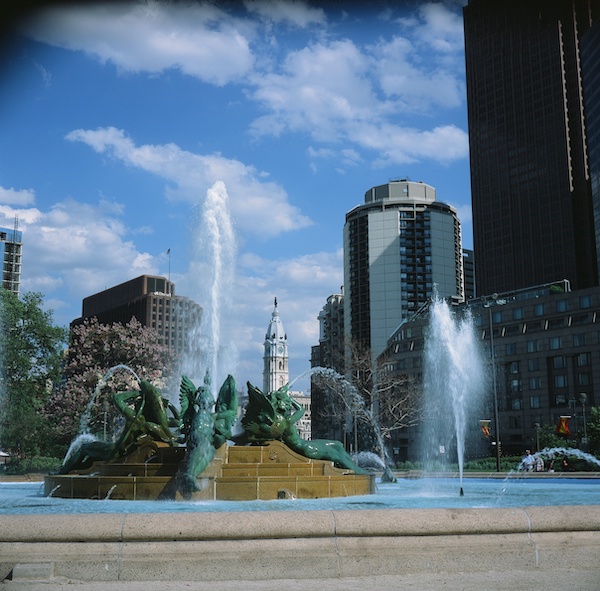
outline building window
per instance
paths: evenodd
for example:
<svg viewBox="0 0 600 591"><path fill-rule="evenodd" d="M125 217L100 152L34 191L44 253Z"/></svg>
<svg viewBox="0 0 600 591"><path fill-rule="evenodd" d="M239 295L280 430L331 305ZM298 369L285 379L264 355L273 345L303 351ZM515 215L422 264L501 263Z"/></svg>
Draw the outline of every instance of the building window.
<svg viewBox="0 0 600 591"><path fill-rule="evenodd" d="M558 337L552 337L549 342L549 346L551 350L557 350L561 349L562 345L562 341L561 337L556 336Z"/></svg>
<svg viewBox="0 0 600 591"><path fill-rule="evenodd" d="M509 428L512 429L521 429L521 422L520 417L516 416L509 416ZM516 409L514 410L518 410L520 409Z"/></svg>
<svg viewBox="0 0 600 591"><path fill-rule="evenodd" d="M507 343L505 347L505 355L507 356L516 354L516 344L514 343Z"/></svg>
<svg viewBox="0 0 600 591"><path fill-rule="evenodd" d="M524 317L524 311L522 307L518 307L520 308L515 308L513 311L513 320L522 320Z"/></svg>
<svg viewBox="0 0 600 591"><path fill-rule="evenodd" d="M521 380L519 379L512 379L510 382L510 388L511 392L517 392L521 391Z"/></svg>
<svg viewBox="0 0 600 591"><path fill-rule="evenodd" d="M536 395L537 396L531 396L529 400L530 400L530 408L532 409L541 408L541 397Z"/></svg>
<svg viewBox="0 0 600 591"><path fill-rule="evenodd" d="M568 384L567 376L564 374L558 374L554 376L554 386L557 388L566 388Z"/></svg>
<svg viewBox="0 0 600 591"><path fill-rule="evenodd" d="M567 404L567 398L566 394L556 394L555 397L555 405L558 406L562 406Z"/></svg>
<svg viewBox="0 0 600 591"><path fill-rule="evenodd" d="M502 310L495 310L492 315L492 319L494 324L501 324L503 320Z"/></svg>
<svg viewBox="0 0 600 591"><path fill-rule="evenodd" d="M533 377L529 378L529 389L532 390L536 390L541 389L541 378L539 377Z"/></svg>
<svg viewBox="0 0 600 591"><path fill-rule="evenodd" d="M539 341L537 340L533 340L531 341L527 341L527 352L530 353L534 353L539 351Z"/></svg>
<svg viewBox="0 0 600 591"><path fill-rule="evenodd" d="M538 317L543 316L544 316L545 312L545 307L543 303L539 303L534 305L534 316Z"/></svg>
<svg viewBox="0 0 600 591"><path fill-rule="evenodd" d="M520 398L515 398L511 400L511 409L514 410L522 410L522 399Z"/></svg>
<svg viewBox="0 0 600 591"><path fill-rule="evenodd" d="M581 333L577 334L573 334L573 346L576 347L584 346L585 344L585 333Z"/></svg>
<svg viewBox="0 0 600 591"><path fill-rule="evenodd" d="M567 312L568 310L568 304L567 300L560 300L556 302L556 310L558 313Z"/></svg>
<svg viewBox="0 0 600 591"><path fill-rule="evenodd" d="M586 372L582 372L577 374L577 379L579 387L580 386L586 386L590 385L592 381L591 378L591 374Z"/></svg>
<svg viewBox="0 0 600 591"><path fill-rule="evenodd" d="M591 358L590 353L585 352L587 353L583 353L576 355L576 365L579 367L589 366L591 363Z"/></svg>
<svg viewBox="0 0 600 591"><path fill-rule="evenodd" d="M586 296L581 296L579 299L580 308L584 309L591 308L592 304L591 297L590 295L584 295Z"/></svg>
<svg viewBox="0 0 600 591"><path fill-rule="evenodd" d="M539 371L539 358L535 357L536 358L532 358L528 359L528 371Z"/></svg>
<svg viewBox="0 0 600 591"><path fill-rule="evenodd" d="M520 370L519 363L519 361L512 361L509 365L509 373L514 374L518 374Z"/></svg>
<svg viewBox="0 0 600 591"><path fill-rule="evenodd" d="M556 369L562 369L566 367L566 361L565 357L562 356L552 357L553 363L553 368Z"/></svg>

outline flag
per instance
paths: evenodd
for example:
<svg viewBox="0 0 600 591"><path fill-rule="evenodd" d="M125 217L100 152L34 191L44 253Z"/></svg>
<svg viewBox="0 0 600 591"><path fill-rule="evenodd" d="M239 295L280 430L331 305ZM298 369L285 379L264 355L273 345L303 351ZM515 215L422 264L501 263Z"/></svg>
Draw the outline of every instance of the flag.
<svg viewBox="0 0 600 591"><path fill-rule="evenodd" d="M571 433L568 424L568 422L571 416L560 416L558 424L556 428L556 433L560 435L569 436Z"/></svg>
<svg viewBox="0 0 600 591"><path fill-rule="evenodd" d="M171 251L170 247L167 252L168 255L170 255Z"/></svg>
<svg viewBox="0 0 600 591"><path fill-rule="evenodd" d="M479 421L481 429L483 433L486 438L490 436L490 428L489 426L491 421L489 420L481 420Z"/></svg>

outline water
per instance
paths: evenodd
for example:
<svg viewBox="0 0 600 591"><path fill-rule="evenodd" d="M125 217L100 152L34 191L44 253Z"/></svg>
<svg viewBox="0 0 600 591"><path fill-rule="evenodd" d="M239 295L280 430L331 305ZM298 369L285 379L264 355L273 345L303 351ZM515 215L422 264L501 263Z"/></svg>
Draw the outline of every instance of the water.
<svg viewBox="0 0 600 591"><path fill-rule="evenodd" d="M308 499L234 502L230 501L139 501L63 499L43 496L43 483L0 483L0 514L47 514L126 513L234 512L251 511L333 510L457 508L496 508L540 506L600 505L600 479L536 478L526 478L504 479L465 478L465 497L456 494L459 480L455 478L401 479L395 484L377 482L377 494L371 495L325 499ZM430 482L436 486L425 486Z"/></svg>
<svg viewBox="0 0 600 591"><path fill-rule="evenodd" d="M182 363L181 373L188 376L195 382L202 382L206 368L212 378L211 390L215 398L217 385L223 382L228 373L234 373L237 362L236 341L233 324L235 277L236 243L229 205L229 198L223 181L218 181L208 190L202 206L198 227L194 231L187 290L202 307L204 311L201 323L193 332L191 338L191 348Z"/></svg>
<svg viewBox="0 0 600 591"><path fill-rule="evenodd" d="M600 459L599 459L592 455L575 448L555 447L557 448L545 448L533 455L538 455L545 459L554 460L559 460L565 457L573 457L584 460L589 463L596 466L600 466Z"/></svg>
<svg viewBox="0 0 600 591"><path fill-rule="evenodd" d="M80 425L79 434L90 434L90 419L94 408L102 390L107 384L110 378L119 370L124 370L130 373L139 384L140 378L133 369L124 364L118 364L109 369L103 377L98 382L84 412L82 414L80 421Z"/></svg>
<svg viewBox="0 0 600 591"><path fill-rule="evenodd" d="M468 426L478 423L476 413L481 412L481 403L486 383L483 360L478 342L475 335L472 319L469 315L459 318L452 315L449 305L445 301L434 299L429 309L430 316L428 332L425 344L424 398L425 404L423 427L423 447L425 460L430 470L434 463L438 464L446 458L449 463L458 462L461 489Z"/></svg>

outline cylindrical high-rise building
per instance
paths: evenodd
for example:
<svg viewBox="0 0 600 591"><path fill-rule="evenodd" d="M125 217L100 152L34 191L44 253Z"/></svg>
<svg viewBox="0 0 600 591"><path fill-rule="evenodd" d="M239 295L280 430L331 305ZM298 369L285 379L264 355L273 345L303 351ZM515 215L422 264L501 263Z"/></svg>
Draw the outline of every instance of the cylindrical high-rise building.
<svg viewBox="0 0 600 591"><path fill-rule="evenodd" d="M440 297L452 296L464 301L464 284L461 227L455 208L436 200L436 190L425 183L405 180L396 180L371 188L365 195L365 203L347 212L344 230L344 309L346 342L358 342L370 349L373 361L383 351L389 337L402 321L417 311L433 294L435 288Z"/></svg>

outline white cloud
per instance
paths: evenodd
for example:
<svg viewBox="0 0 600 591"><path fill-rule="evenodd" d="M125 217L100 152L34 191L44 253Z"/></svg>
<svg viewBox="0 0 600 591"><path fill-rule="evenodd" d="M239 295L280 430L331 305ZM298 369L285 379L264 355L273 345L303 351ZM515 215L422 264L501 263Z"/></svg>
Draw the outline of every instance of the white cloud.
<svg viewBox="0 0 600 591"><path fill-rule="evenodd" d="M391 42L380 41L364 51L349 40L315 44L289 54L283 63L280 72L254 78L256 89L253 96L269 113L253 121L252 130L257 135L279 135L287 131L308 133L315 141L328 145L338 142L346 144L345 166L360 160L358 150L374 151L377 163L408 163L428 159L448 162L467 157L467 133L453 125L438 125L428 129L420 129L408 124L414 114L427 114L435 107L454 108L461 104L461 84L451 71L418 69L407 60L412 48L410 42L395 37Z"/></svg>
<svg viewBox="0 0 600 591"><path fill-rule="evenodd" d="M159 270L159 261L147 253L139 252L134 244L127 239L130 230L123 222L120 214L125 212L120 204L110 204L104 199L96 205L84 204L70 198L55 204L47 211L31 208L14 209L0 206L0 225L11 227L16 214L19 218L19 228L23 233L23 250L26 263L23 268L22 291L41 291L52 299L52 307L59 312L64 309L66 316L56 316L57 323L68 324L73 318L72 301L80 301L87 296L141 274L147 273L154 274Z"/></svg>
<svg viewBox="0 0 600 591"><path fill-rule="evenodd" d="M58 5L39 12L25 27L25 32L38 41L72 50L83 51L94 56L102 62L112 62L122 71L159 73L171 68L213 84L222 85L241 78L252 68L253 59L248 39L252 34L252 25L231 16L212 3L147 4L124 2L118 3L67 5Z"/></svg>
<svg viewBox="0 0 600 591"><path fill-rule="evenodd" d="M108 153L127 164L154 174L175 185L165 187L167 197L196 202L203 197L210 186L220 180L225 183L231 202L232 214L240 231L263 237L270 237L308 226L312 222L289 202L285 190L276 183L264 180L265 174L239 161L225 158L219 154L201 155L183 150L174 144L137 146L122 130L110 127L94 130L74 130L66 136L67 140L84 142L100 153Z"/></svg>
<svg viewBox="0 0 600 591"><path fill-rule="evenodd" d="M434 61L433 66L428 68L422 63L410 63L415 57L416 50L407 39L400 37L395 37L390 41L381 40L371 48L374 59L374 66L378 77L377 81L386 97L394 99L395 108L401 112L412 113L427 113L433 108L454 108L460 106L464 98L464 84L454 71L444 68Z"/></svg>
<svg viewBox="0 0 600 591"><path fill-rule="evenodd" d="M463 25L462 14L455 10L451 10L443 3L426 2L420 8L420 13L423 19L423 23L418 32L419 38L428 43L435 49L442 52L452 52L459 53L463 51L464 44Z"/></svg>
<svg viewBox="0 0 600 591"><path fill-rule="evenodd" d="M284 23L293 25L302 28L308 27L310 25L324 25L326 21L325 13L322 9L309 6L305 3L300 1L291 2L282 0L248 0L244 3L248 12L258 14L261 18L274 23Z"/></svg>
<svg viewBox="0 0 600 591"><path fill-rule="evenodd" d="M17 190L13 188L5 188L0 186L0 203L13 205L28 206L35 203L35 192L33 189L21 190Z"/></svg>
<svg viewBox="0 0 600 591"><path fill-rule="evenodd" d="M239 368L255 384L261 385L262 366L243 361L252 358L256 360L262 357L262 345L273 307L273 298L277 297L278 307L283 325L288 337L290 360L290 379L309 369L309 352L311 346L318 344L319 332L318 315L330 294L338 293L343 280L343 255L340 249L334 252L318 252L289 259L265 259L253 253L244 253L240 256L238 266L238 292L245 294L237 303L240 317L245 319L245 337L238 340L242 361Z"/></svg>

